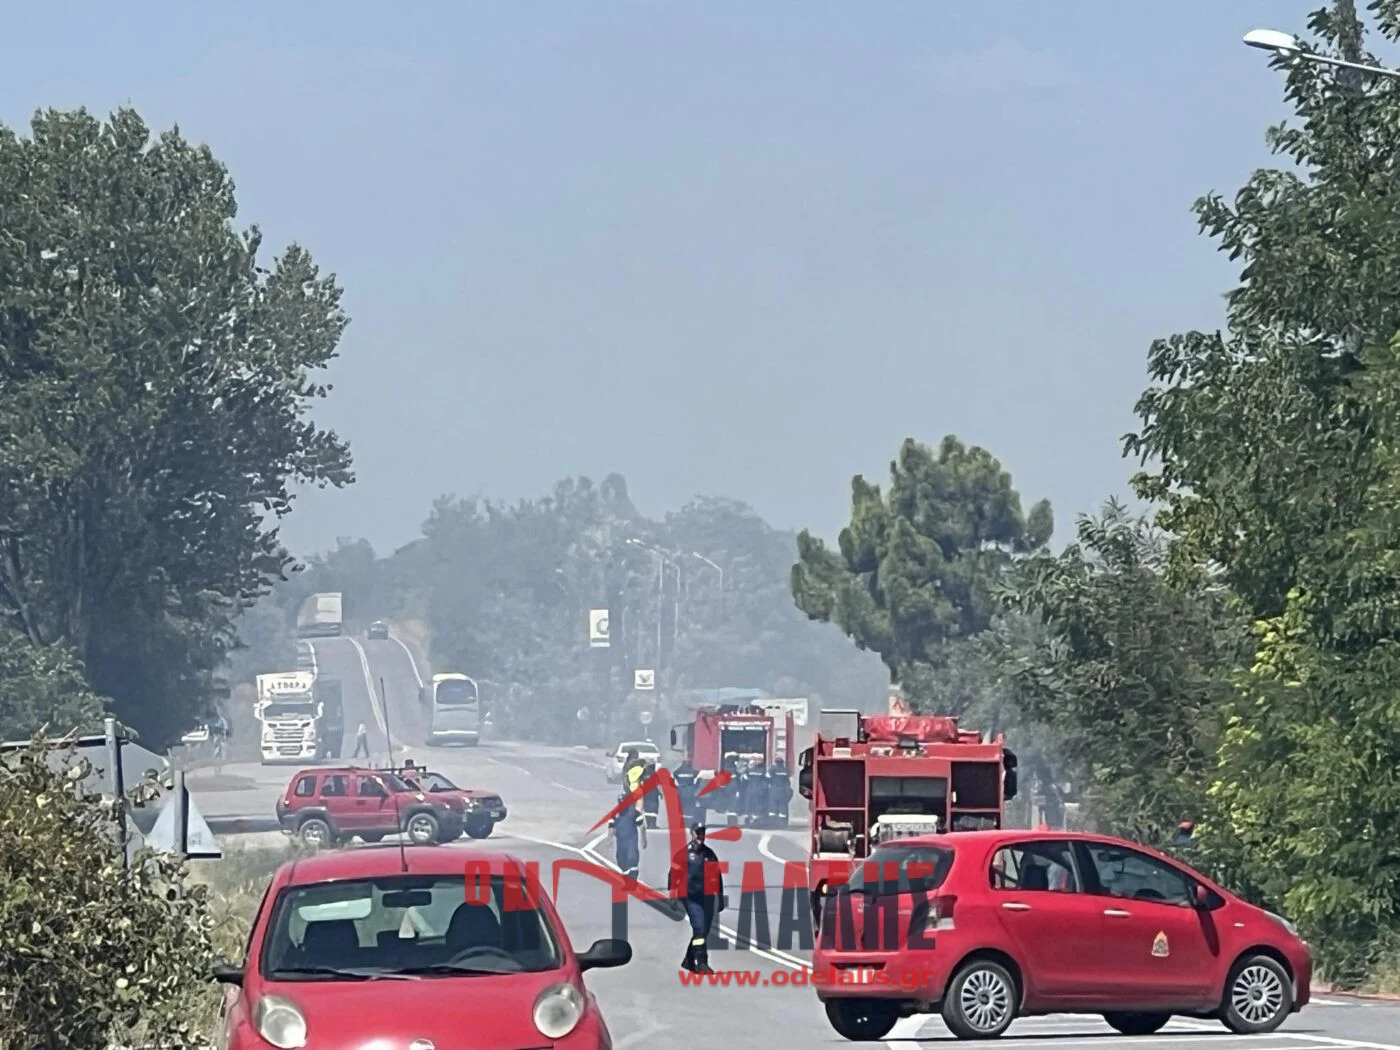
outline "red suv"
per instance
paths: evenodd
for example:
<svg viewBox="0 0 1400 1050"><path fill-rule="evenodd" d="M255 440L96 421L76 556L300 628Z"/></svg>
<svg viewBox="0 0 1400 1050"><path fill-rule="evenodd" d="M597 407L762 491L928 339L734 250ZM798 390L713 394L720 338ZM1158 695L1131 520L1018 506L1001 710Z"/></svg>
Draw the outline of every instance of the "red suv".
<svg viewBox="0 0 1400 1050"><path fill-rule="evenodd" d="M491 792L461 788L441 774L413 764L407 764L394 770L395 775L415 791L423 791L432 797L452 797L461 801L465 814L464 823L466 834L473 838L483 839L489 837L496 824L505 819L507 810L500 796Z"/></svg>
<svg viewBox="0 0 1400 1050"><path fill-rule="evenodd" d="M409 784L390 771L350 767L306 769L296 774L275 809L283 830L316 847L344 844L355 836L370 844L390 835L405 834L411 842L420 846L451 841L462 836L467 815L464 801L448 794L430 795Z"/></svg>
<svg viewBox="0 0 1400 1050"><path fill-rule="evenodd" d="M1149 848L1107 837L1061 832L998 830L902 839L877 848L847 883L827 897L813 963L819 997L835 1030L851 1040L882 1040L901 1016L937 1010L958 1038L999 1037L1017 1017L1054 1013L1095 1013L1125 1035L1156 1033L1175 1015L1219 1019L1234 1033L1270 1032L1308 1003L1312 966L1310 950L1284 918L1246 903L1193 870Z"/></svg>

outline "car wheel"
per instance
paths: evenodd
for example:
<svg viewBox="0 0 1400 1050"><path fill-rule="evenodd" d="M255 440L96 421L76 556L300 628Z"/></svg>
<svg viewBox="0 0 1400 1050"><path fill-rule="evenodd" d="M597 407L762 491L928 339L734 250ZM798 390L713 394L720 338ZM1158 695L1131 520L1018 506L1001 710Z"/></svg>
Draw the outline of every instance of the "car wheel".
<svg viewBox="0 0 1400 1050"><path fill-rule="evenodd" d="M325 820L313 817L303 820L299 826L298 833L301 840L304 844L313 849L319 849L333 845L333 836L330 826Z"/></svg>
<svg viewBox="0 0 1400 1050"><path fill-rule="evenodd" d="M484 839L489 837L493 829L494 825L491 820L472 819L467 822L465 828L467 835L475 839Z"/></svg>
<svg viewBox="0 0 1400 1050"><path fill-rule="evenodd" d="M960 969L949 984L944 997L942 1016L945 1023L955 1036L962 1039L987 1039L1001 1036L1015 1018L1018 1002L1016 983L1005 967L989 959L975 959Z"/></svg>
<svg viewBox="0 0 1400 1050"><path fill-rule="evenodd" d="M1289 1015L1293 1006L1291 981L1283 967L1273 959L1261 954L1243 958L1234 966L1226 983L1221 1013L1221 1018L1226 1027L1237 1034L1256 1034L1270 1032L1278 1028Z"/></svg>
<svg viewBox="0 0 1400 1050"><path fill-rule="evenodd" d="M825 1005L826 1013L829 1021L838 1034L851 1041L876 1041L884 1038L894 1026L899 1016L899 1005L889 1000L873 999L839 998L828 1000Z"/></svg>
<svg viewBox="0 0 1400 1050"><path fill-rule="evenodd" d="M1105 1021L1119 1033L1130 1036L1142 1036L1154 1034L1163 1028L1170 1020L1171 1014L1116 1012L1104 1014Z"/></svg>
<svg viewBox="0 0 1400 1050"><path fill-rule="evenodd" d="M430 813L421 812L411 816L408 821L406 831L411 842L416 845L430 845L437 841L439 833L439 823L436 817Z"/></svg>

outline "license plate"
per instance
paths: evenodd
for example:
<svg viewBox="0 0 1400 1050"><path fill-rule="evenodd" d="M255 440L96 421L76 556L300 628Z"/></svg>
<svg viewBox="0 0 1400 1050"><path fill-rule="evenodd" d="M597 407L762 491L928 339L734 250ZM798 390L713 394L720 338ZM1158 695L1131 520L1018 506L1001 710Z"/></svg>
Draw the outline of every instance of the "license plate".
<svg viewBox="0 0 1400 1050"><path fill-rule="evenodd" d="M853 967L851 968L843 968L842 972L846 983L863 984L870 984L874 982L875 968L871 967Z"/></svg>
<svg viewBox="0 0 1400 1050"><path fill-rule="evenodd" d="M505 813L501 810L493 810L492 815L494 819L502 819Z"/></svg>

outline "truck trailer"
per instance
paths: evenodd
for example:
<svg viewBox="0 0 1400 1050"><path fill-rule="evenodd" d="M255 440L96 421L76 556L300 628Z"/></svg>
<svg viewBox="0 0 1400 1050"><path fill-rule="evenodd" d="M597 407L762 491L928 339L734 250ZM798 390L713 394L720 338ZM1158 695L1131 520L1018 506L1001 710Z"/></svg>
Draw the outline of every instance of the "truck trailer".
<svg viewBox="0 0 1400 1050"><path fill-rule="evenodd" d="M871 716L845 711L823 711L814 744L800 754L797 790L810 805L809 883L814 921L819 922L827 887L847 882L853 869L877 846L894 838L1001 827L1006 804L1017 792L1017 761L1000 736L988 741L980 732L960 728L955 718L939 716Z"/></svg>
<svg viewBox="0 0 1400 1050"><path fill-rule="evenodd" d="M299 637L334 637L342 634L342 595L338 592L327 592L310 595L302 604L298 612L297 623L297 632Z"/></svg>
<svg viewBox="0 0 1400 1050"><path fill-rule="evenodd" d="M341 681L337 678L317 675L314 682L313 691L318 706L317 717L318 758L330 760L341 759L344 742L344 714Z"/></svg>

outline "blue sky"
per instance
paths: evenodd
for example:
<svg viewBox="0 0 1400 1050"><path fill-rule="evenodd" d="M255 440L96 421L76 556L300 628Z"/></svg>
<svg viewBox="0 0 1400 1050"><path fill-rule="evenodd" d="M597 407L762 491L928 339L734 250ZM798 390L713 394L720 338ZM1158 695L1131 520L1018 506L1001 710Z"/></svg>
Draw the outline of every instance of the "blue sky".
<svg viewBox="0 0 1400 1050"><path fill-rule="evenodd" d="M271 246L298 240L343 281L352 322L317 418L351 440L360 481L347 491L307 491L282 535L302 553L359 535L386 551L414 538L436 495L529 496L567 475L623 473L641 510L660 514L701 493L746 500L774 524L832 534L844 523L852 473L880 477L906 435L934 443L950 431L999 455L1026 499L1051 498L1063 540L1075 515L1126 489L1133 464L1120 458L1152 337L1218 323L1234 271L1197 232L1189 204L1204 191L1234 192L1252 168L1270 163L1262 132L1283 114L1280 76L1239 38L1256 25L1304 32L1311 3L1294 0L1180 0L1172 5L1112 2L656 2L176 4L93 3L18 4L6 14L0 121L23 126L37 107L137 108L151 123L209 142L236 178L244 223L260 223Z"/></svg>

